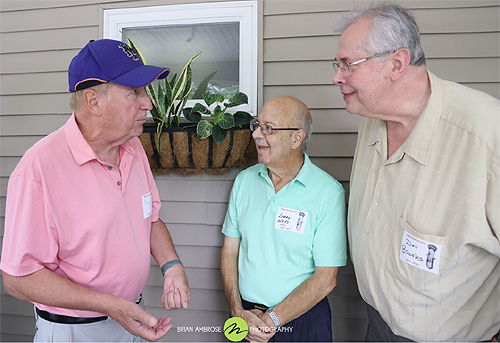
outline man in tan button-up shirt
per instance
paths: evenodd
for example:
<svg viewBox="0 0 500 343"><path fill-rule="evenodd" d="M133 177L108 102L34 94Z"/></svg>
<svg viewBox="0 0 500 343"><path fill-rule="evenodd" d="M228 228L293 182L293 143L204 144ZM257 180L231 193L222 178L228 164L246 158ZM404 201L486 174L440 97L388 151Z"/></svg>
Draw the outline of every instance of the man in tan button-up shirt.
<svg viewBox="0 0 500 343"><path fill-rule="evenodd" d="M348 224L351 253L361 295L368 305L369 322L367 340L470 341L491 340L500 330L500 215L500 102L491 96L438 78L426 69L425 56L420 46L419 30L412 16L398 5L382 4L369 9L351 13L340 25L341 36L334 66L337 70L333 82L340 86L348 112L362 115L351 178Z"/></svg>

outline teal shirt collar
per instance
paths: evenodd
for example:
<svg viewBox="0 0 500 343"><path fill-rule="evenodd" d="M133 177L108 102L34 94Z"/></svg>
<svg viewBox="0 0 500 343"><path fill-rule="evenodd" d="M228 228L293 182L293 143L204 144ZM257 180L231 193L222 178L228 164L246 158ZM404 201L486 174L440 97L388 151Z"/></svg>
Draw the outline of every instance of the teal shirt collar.
<svg viewBox="0 0 500 343"><path fill-rule="evenodd" d="M304 163L302 167L297 175L290 183L291 184L295 183L296 181L300 183L306 188L311 179L313 171L313 165L310 159L306 153L304 153ZM264 178L268 184L273 185L272 181L269 176L268 172L268 168L263 164L259 164L258 175Z"/></svg>

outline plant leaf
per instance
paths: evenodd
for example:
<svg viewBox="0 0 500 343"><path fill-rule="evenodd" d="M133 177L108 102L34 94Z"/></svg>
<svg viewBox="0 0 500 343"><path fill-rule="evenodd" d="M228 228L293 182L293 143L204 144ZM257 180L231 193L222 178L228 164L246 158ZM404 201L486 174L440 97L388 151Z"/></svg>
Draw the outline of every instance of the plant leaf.
<svg viewBox="0 0 500 343"><path fill-rule="evenodd" d="M197 134L200 139L204 139L208 137L212 134L213 127L212 123L209 122L205 120L202 120L198 123L197 128Z"/></svg>
<svg viewBox="0 0 500 343"><path fill-rule="evenodd" d="M210 110L202 104L200 103L196 103L193 107L191 111L192 112L197 112L202 114L209 115L211 114Z"/></svg>
<svg viewBox="0 0 500 343"><path fill-rule="evenodd" d="M227 133L227 130L221 128L220 126L216 125L213 128L212 132L212 136L214 140L218 146L223 142L226 137Z"/></svg>
<svg viewBox="0 0 500 343"><path fill-rule="evenodd" d="M202 114L198 112L192 111L191 112L192 108L188 108L183 110L184 117L189 121L194 123L198 123L202 118Z"/></svg>
<svg viewBox="0 0 500 343"><path fill-rule="evenodd" d="M172 117L171 126L172 127L179 127L180 123L180 119L179 116L175 115Z"/></svg>
<svg viewBox="0 0 500 343"><path fill-rule="evenodd" d="M253 117L248 112L242 111L236 111L238 112L234 113L234 125L237 126L241 126L247 124L253 120Z"/></svg>
<svg viewBox="0 0 500 343"><path fill-rule="evenodd" d="M219 99L219 95L217 94L213 94L205 93L204 95L203 93L203 98L208 107L215 103Z"/></svg>
<svg viewBox="0 0 500 343"><path fill-rule="evenodd" d="M228 101L227 107L233 107L238 106L244 104L248 104L248 96L244 93L242 92L238 92L231 96Z"/></svg>
<svg viewBox="0 0 500 343"><path fill-rule="evenodd" d="M218 121L218 126L223 129L229 129L235 126L235 123L234 118L232 114L226 112L222 114Z"/></svg>
<svg viewBox="0 0 500 343"><path fill-rule="evenodd" d="M208 84L210 80L214 77L217 72L218 71L214 71L206 76L205 77L200 83L194 94L192 98L194 99L198 99L202 98L202 95L207 92Z"/></svg>

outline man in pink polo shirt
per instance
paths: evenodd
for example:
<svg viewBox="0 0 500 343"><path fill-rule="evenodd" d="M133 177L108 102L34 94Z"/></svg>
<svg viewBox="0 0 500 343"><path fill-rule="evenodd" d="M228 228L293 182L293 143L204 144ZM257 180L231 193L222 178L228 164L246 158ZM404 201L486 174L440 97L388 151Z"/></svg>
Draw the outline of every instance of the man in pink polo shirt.
<svg viewBox="0 0 500 343"><path fill-rule="evenodd" d="M103 39L89 42L72 61L68 69L73 114L63 127L41 140L26 152L9 179L6 205L5 228L1 265L4 287L12 296L34 303L37 322L35 341L137 341L144 339L155 341L163 337L172 326L169 317L156 318L144 310L141 294L149 279L150 254L154 257L164 274L164 292L161 302L166 309L187 308L190 298L188 281L167 228L159 216L161 202L147 159L139 139L147 112L152 106L144 87L155 80L168 76L169 69L145 65L127 45L119 41Z"/></svg>

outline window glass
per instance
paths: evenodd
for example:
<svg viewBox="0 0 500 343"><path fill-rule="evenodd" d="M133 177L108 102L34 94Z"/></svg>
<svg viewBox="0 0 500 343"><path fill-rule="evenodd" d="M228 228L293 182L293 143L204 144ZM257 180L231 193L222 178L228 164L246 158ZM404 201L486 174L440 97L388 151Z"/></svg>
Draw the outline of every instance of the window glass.
<svg viewBox="0 0 500 343"><path fill-rule="evenodd" d="M202 93L223 93L226 97L239 91L239 22L227 22L225 23L214 23L133 28L124 28L123 33L126 37L130 38L139 49L148 64L167 67L171 69L171 75L180 73L188 60L201 51L201 55L191 64L193 75L193 89L190 95L191 99L201 99ZM125 36L122 41L126 41Z"/></svg>

